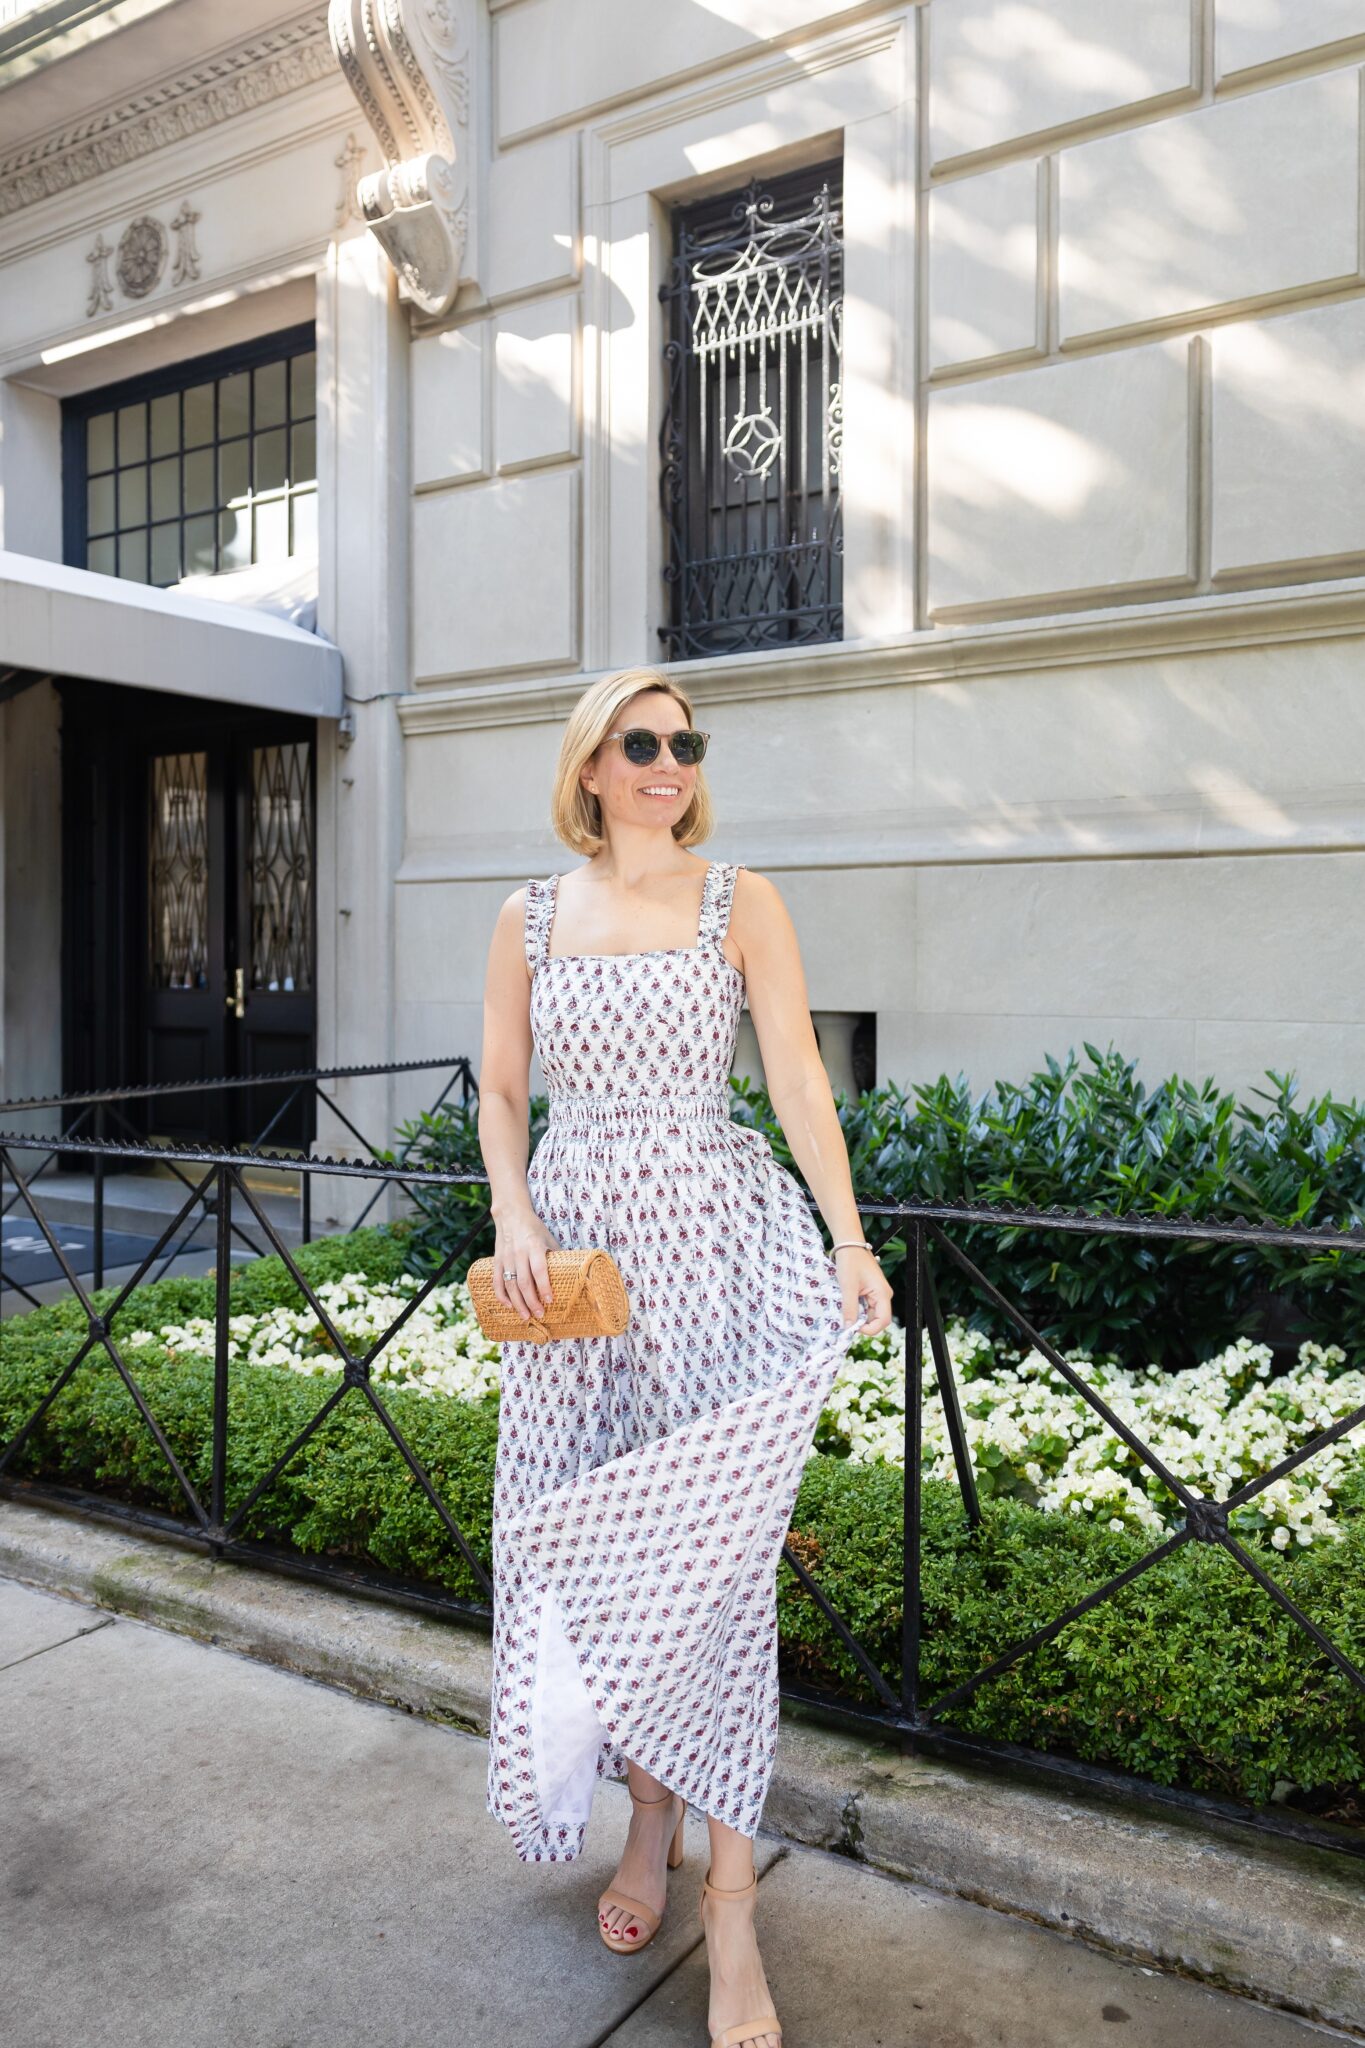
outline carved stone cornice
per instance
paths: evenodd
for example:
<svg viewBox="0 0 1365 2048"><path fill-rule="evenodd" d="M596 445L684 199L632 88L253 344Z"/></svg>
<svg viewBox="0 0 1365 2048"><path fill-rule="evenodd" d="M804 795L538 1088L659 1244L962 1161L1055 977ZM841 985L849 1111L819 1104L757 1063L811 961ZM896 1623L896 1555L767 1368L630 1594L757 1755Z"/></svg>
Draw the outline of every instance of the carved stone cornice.
<svg viewBox="0 0 1365 2048"><path fill-rule="evenodd" d="M472 231L472 166L474 162L470 70L474 32L473 0L329 0L328 27L337 60L384 154L384 168L361 179L356 189L361 213L397 272L407 295L428 315L440 315L450 308L467 267Z"/></svg>
<svg viewBox="0 0 1365 2048"><path fill-rule="evenodd" d="M320 8L254 36L134 95L0 155L0 218L73 189L82 183L131 164L304 87L335 76L335 58L328 38L325 12Z"/></svg>

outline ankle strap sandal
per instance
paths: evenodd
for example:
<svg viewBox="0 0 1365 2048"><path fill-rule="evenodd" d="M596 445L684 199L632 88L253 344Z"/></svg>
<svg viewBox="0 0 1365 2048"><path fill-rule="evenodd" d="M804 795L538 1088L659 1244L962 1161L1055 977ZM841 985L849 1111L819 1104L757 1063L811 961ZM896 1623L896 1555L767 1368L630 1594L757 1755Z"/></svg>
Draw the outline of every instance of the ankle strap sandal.
<svg viewBox="0 0 1365 2048"><path fill-rule="evenodd" d="M616 1954L632 1954L643 1950L657 1933L662 1922L662 1915L653 1911L645 1904L610 1886L599 1898L599 1932L604 1943ZM687 1807L686 1799L667 1790L656 1799L642 1799L630 1791L633 1806L643 1808L661 1805L664 1801L679 1798L681 1809L667 1854L667 1869L677 1868L684 1858L684 1830ZM601 1922L614 1907L634 1917L627 1925L636 1924L643 1926L646 1931L635 1939L626 1939L621 1932L607 1929Z"/></svg>
<svg viewBox="0 0 1365 2048"><path fill-rule="evenodd" d="M712 2038L709 2048L740 2048L740 2044L767 2034L782 2038L782 2026L774 2012L765 2016L728 2027ZM721 1900L746 1899L756 1891L758 1879L756 1870L745 1886L738 1888L722 1888L711 1884L709 1870L703 1885L699 1911L705 1929L704 1901L707 1894Z"/></svg>

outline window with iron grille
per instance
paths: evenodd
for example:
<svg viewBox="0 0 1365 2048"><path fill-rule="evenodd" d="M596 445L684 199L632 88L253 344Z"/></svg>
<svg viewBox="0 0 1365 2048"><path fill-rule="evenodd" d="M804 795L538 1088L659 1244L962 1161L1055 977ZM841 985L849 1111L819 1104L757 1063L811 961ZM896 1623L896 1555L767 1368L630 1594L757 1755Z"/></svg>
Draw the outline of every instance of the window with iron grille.
<svg viewBox="0 0 1365 2048"><path fill-rule="evenodd" d="M842 166L836 161L794 174L752 181L742 190L675 212L672 268L659 294L667 310L667 404L660 435L669 617L659 631L671 660L841 638L842 632L842 544L839 483L842 431L841 333L843 274Z"/></svg>
<svg viewBox="0 0 1365 2048"><path fill-rule="evenodd" d="M315 553L317 540L316 359L312 322L70 399L64 403L65 558L70 564L163 587L195 573L216 573Z"/></svg>

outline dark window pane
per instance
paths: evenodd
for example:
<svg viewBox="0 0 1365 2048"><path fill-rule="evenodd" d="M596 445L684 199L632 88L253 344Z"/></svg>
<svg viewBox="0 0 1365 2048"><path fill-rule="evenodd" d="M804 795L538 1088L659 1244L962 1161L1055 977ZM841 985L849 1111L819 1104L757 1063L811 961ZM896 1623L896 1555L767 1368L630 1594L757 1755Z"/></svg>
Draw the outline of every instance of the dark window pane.
<svg viewBox="0 0 1365 2048"><path fill-rule="evenodd" d="M215 505L214 480L214 458L212 449L203 449L187 453L184 459L184 503L186 512L198 512L212 509Z"/></svg>
<svg viewBox="0 0 1365 2048"><path fill-rule="evenodd" d="M222 505L231 504L245 499L249 492L250 441L243 439L224 444L219 450L219 492L218 503Z"/></svg>
<svg viewBox="0 0 1365 2048"><path fill-rule="evenodd" d="M114 462L114 417L112 412L104 412L90 417L87 423L87 470L91 472L111 468Z"/></svg>
<svg viewBox="0 0 1365 2048"><path fill-rule="evenodd" d="M283 360L259 366L254 372L255 388L255 411L254 424L257 429L281 424L285 421L286 365Z"/></svg>
<svg viewBox="0 0 1365 2048"><path fill-rule="evenodd" d="M153 519L163 519L179 514L179 460L171 457L151 464L151 515Z"/></svg>
<svg viewBox="0 0 1365 2048"><path fill-rule="evenodd" d="M195 447L212 441L214 433L214 418L213 411L214 387L211 382L191 387L183 392L184 424L184 446Z"/></svg>
<svg viewBox="0 0 1365 2048"><path fill-rule="evenodd" d="M147 477L146 468L140 467L122 470L118 474L118 523L120 528L145 524L148 516Z"/></svg>
<svg viewBox="0 0 1365 2048"><path fill-rule="evenodd" d="M284 429L275 429L254 437L253 444L254 465L254 489L259 492L283 487L287 480L286 434Z"/></svg>
<svg viewBox="0 0 1365 2048"><path fill-rule="evenodd" d="M221 379L219 385L219 418L218 431L220 439L246 432L249 427L249 373L244 371Z"/></svg>
<svg viewBox="0 0 1365 2048"><path fill-rule="evenodd" d="M151 452L153 456L165 456L178 452L180 444L179 405L180 395L177 391L153 397L150 406L150 422Z"/></svg>
<svg viewBox="0 0 1365 2048"><path fill-rule="evenodd" d="M216 568L215 551L215 536L216 520L213 514L187 519L184 523L184 574L202 574L214 572Z"/></svg>
<svg viewBox="0 0 1365 2048"><path fill-rule="evenodd" d="M110 531L115 525L115 486L113 474L107 474L90 480L87 486L87 530L90 535Z"/></svg>
<svg viewBox="0 0 1365 2048"><path fill-rule="evenodd" d="M291 415L295 420L314 414L316 410L316 352L311 350L293 357L290 362L291 394Z"/></svg>
<svg viewBox="0 0 1365 2048"><path fill-rule="evenodd" d="M146 406L144 401L119 408L118 414L118 461L120 465L145 459L147 451L146 436Z"/></svg>
<svg viewBox="0 0 1365 2048"><path fill-rule="evenodd" d="M118 573L120 577L146 582L148 561L147 532L145 528L137 531L120 534L118 544Z"/></svg>
<svg viewBox="0 0 1365 2048"><path fill-rule="evenodd" d="M180 533L178 521L151 528L151 580L154 585L164 586L178 580L180 573Z"/></svg>
<svg viewBox="0 0 1365 2048"><path fill-rule="evenodd" d="M219 515L220 571L227 571L247 566L251 563L251 510L247 507L240 510L222 510Z"/></svg>
<svg viewBox="0 0 1365 2048"><path fill-rule="evenodd" d="M290 483L296 485L316 480L316 423L311 420L292 428L292 449L290 469Z"/></svg>

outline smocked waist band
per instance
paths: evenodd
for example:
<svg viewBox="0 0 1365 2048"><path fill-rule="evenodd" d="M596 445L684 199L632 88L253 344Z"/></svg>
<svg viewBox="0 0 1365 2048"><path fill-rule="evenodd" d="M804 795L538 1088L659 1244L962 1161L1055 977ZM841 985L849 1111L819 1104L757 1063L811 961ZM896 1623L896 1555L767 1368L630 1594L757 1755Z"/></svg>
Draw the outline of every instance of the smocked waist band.
<svg viewBox="0 0 1365 2048"><path fill-rule="evenodd" d="M728 1090L676 1091L661 1089L644 1092L593 1095L559 1094L550 1096L546 1125L561 1131L599 1131L687 1121L729 1121Z"/></svg>

